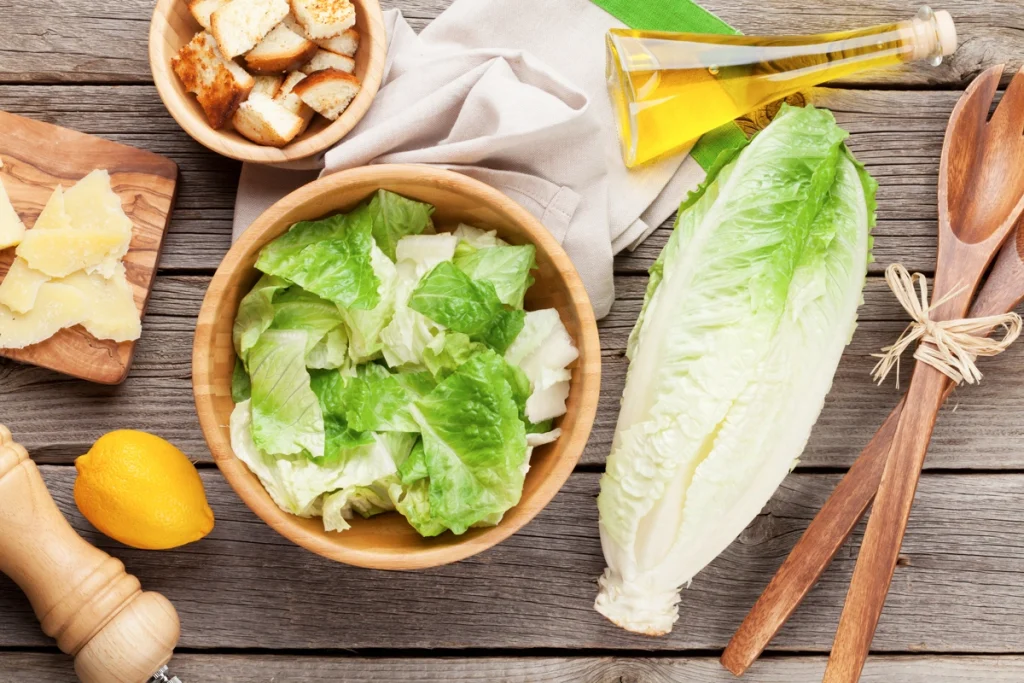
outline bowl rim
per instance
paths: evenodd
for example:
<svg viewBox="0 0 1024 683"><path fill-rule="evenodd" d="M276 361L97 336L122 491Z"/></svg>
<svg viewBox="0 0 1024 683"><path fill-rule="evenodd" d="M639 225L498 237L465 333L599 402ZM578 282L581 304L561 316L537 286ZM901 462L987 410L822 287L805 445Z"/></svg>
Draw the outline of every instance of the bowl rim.
<svg viewBox="0 0 1024 683"><path fill-rule="evenodd" d="M330 148L351 132L369 110L383 80L387 56L387 35L382 11L379 0L353 0L363 14L367 29L366 34L361 36L360 49L368 45L369 52L366 70L359 92L339 118L318 131L306 136L302 136L281 148L261 145L239 136L236 140L231 131L216 130L202 117L191 117L188 113L192 108L185 98L192 98L192 94L179 95L171 82L177 77L170 65L172 55L163 36L171 30L167 17L177 6L186 4L184 0L157 0L151 17L148 41L148 57L155 87L166 109L182 129L195 140L215 153L240 161L267 164L293 162L315 156ZM197 27L197 33L204 29Z"/></svg>
<svg viewBox="0 0 1024 683"><path fill-rule="evenodd" d="M424 165L408 164L361 167L337 172L314 181L290 193L262 213L227 252L208 287L197 321L192 360L192 387L201 430L216 463L228 483L251 510L282 536L318 555L342 563L372 569L401 570L432 568L460 561L501 543L531 521L559 493L579 462L596 418L601 382L601 351L595 316L581 278L563 248L532 214L501 192L477 180L452 171ZM560 437L570 439L546 478L539 483L528 500L521 500L496 527L490 527L478 535L461 537L458 542L397 554L357 548L345 548L331 542L323 530L313 533L299 524L299 519L275 505L256 476L236 457L216 418L211 387L215 364L206 350L214 345L213 322L217 317L215 294L223 289L233 271L243 266L244 253L275 230L283 234L282 218L301 205L348 184L383 185L410 181L414 176L419 183L440 184L488 205L524 227L532 242L542 247L564 279L569 302L579 319L580 337L575 339L582 361L573 372L580 372L579 398L573 431Z"/></svg>

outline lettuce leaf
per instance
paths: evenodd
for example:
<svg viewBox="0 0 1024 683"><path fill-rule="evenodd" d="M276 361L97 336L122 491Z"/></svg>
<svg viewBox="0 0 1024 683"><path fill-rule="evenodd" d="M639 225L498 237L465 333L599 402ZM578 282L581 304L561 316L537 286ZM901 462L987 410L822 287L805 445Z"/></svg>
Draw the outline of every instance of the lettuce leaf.
<svg viewBox="0 0 1024 683"><path fill-rule="evenodd" d="M270 275L263 275L250 292L241 300L233 328L233 342L237 356L244 360L251 348L255 345L261 334L271 326L275 313L273 302L275 296L278 292L288 288L291 284L280 278Z"/></svg>
<svg viewBox="0 0 1024 683"><path fill-rule="evenodd" d="M385 190L378 190L368 204L368 209L372 235L378 247L393 261L397 260L397 245L402 238L409 235L418 235L432 228L431 216L435 209L432 205L416 201Z"/></svg>
<svg viewBox="0 0 1024 683"><path fill-rule="evenodd" d="M258 448L271 455L293 455L305 452L316 458L323 455L325 448L323 415L316 395L310 385L310 376L305 365L306 333L301 331L269 330L262 334L249 353L248 364L251 379L252 421L253 438Z"/></svg>
<svg viewBox="0 0 1024 683"><path fill-rule="evenodd" d="M492 284L500 302L516 309L522 309L526 291L534 283L530 271L536 268L536 248L533 244L518 246L497 246L490 248L479 249L457 255L454 259L455 265L475 281L487 280Z"/></svg>

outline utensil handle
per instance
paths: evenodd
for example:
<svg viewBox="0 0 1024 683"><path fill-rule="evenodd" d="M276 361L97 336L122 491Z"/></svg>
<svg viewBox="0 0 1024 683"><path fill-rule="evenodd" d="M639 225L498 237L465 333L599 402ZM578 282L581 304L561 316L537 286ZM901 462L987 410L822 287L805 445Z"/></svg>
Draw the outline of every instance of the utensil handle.
<svg viewBox="0 0 1024 683"><path fill-rule="evenodd" d="M856 683L864 666L895 568L927 449L945 390L950 381L944 374L924 363L917 362L904 405L885 463L878 489L822 683Z"/></svg>
<svg viewBox="0 0 1024 683"><path fill-rule="evenodd" d="M160 594L142 591L138 580L125 572L124 564L83 540L70 526L53 501L38 470L23 447L13 441L10 432L0 424L0 571L13 579L26 594L46 634L55 638L61 650L76 657L75 670L83 683L144 683L169 660L179 637L179 621L173 606Z"/></svg>
<svg viewBox="0 0 1024 683"><path fill-rule="evenodd" d="M721 658L721 663L735 675L740 676L753 664L817 582L870 506L880 483L886 457L905 402L905 396L889 415L814 518L731 639ZM1011 238L1001 251L990 275L971 308L970 317L985 317L1012 311L1024 296L1024 263L1017 248L1015 239ZM955 387L950 383L944 392L942 402L946 401ZM1018 232L1017 239L1021 239L1024 232Z"/></svg>

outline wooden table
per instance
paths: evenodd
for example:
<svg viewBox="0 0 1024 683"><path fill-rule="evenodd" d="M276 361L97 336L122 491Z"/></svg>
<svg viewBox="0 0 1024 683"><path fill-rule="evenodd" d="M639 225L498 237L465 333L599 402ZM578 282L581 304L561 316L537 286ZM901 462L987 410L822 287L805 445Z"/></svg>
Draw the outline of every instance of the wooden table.
<svg viewBox="0 0 1024 683"><path fill-rule="evenodd" d="M91 385L13 362L0 362L0 417L37 459L59 504L87 538L121 558L148 588L166 593L181 613L184 634L173 667L186 683L295 681L517 681L606 681L703 683L732 680L716 661L727 640L843 471L899 398L894 386L873 387L869 354L896 337L906 320L879 276L893 260L929 273L935 260L936 176L945 122L962 88L983 68L1003 60L1017 67L1024 56L1024 5L1016 0L962 0L948 5L960 29L962 48L938 70L922 66L873 75L812 93L852 133L850 145L880 183L876 248L859 327L800 466L744 534L684 592L680 621L670 638L636 637L607 623L591 608L603 566L594 499L611 438L626 367L622 349L640 308L646 270L668 237L670 223L616 263L617 302L601 326L605 365L601 410L583 461L560 495L536 520L502 546L454 566L416 573L373 572L330 563L285 541L248 511L214 468L195 417L190 386L191 335L204 291L229 242L238 166L194 143L167 115L151 83L145 45L152 0L0 0L0 108L158 152L177 160L181 169L180 194L133 372L120 388ZM958 392L940 418L903 551L864 680L878 682L1024 681L1024 388L1024 344L984 363L985 382ZM94 532L77 512L72 499L73 461L101 434L117 428L145 428L173 441L198 461L218 523L210 538L176 552L156 553L127 549ZM784 683L819 680L856 555L853 543L841 555L747 680ZM705 6L745 32L825 31L894 20L911 15L917 3L894 0L706 0ZM0 577L0 683L43 683L72 681L70 662L43 636L23 596ZM437 15L450 0L393 0L419 29Z"/></svg>

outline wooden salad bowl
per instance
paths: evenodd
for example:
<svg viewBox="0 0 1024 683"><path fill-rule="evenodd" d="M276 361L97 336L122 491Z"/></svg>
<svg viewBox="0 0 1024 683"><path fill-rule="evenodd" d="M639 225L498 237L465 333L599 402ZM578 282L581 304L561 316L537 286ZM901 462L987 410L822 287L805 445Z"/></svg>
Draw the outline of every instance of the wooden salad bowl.
<svg viewBox="0 0 1024 683"><path fill-rule="evenodd" d="M193 388L201 427L219 469L250 509L286 538L324 557L360 567L397 570L428 568L459 561L498 544L524 526L549 503L571 474L582 453L593 424L598 403L601 364L600 347L594 314L579 275L563 249L539 222L515 202L485 184L456 173L424 166L382 165L339 172L313 182L285 197L262 214L225 256L206 293L198 321L193 352ZM496 231L500 237L514 244L533 243L537 249L536 284L527 292L526 309L556 308L580 352L574 364L566 414L555 422L563 431L558 441L535 449L520 502L494 527L472 529L460 537L448 532L431 539L423 538L396 512L351 520L352 528L343 532L325 532L320 518L304 519L281 511L244 463L236 458L230 445L229 418L234 406L231 396L231 381L235 358L231 333L239 303L260 276L254 267L260 249L298 222L350 210L380 188L435 205L434 221L440 230L451 229L461 222Z"/></svg>
<svg viewBox="0 0 1024 683"><path fill-rule="evenodd" d="M357 11L356 29L360 32L360 44L355 56L355 75L362 84L361 90L340 117L332 122L316 114L306 131L282 148L263 146L248 140L229 127L219 130L211 127L195 96L186 91L171 65L171 58L201 30L189 11L187 0L157 0L150 27L149 44L150 66L158 93L172 116L183 129L197 141L213 151L236 160L267 164L294 161L314 156L332 147L351 131L367 112L382 82L387 54L386 32L379 0L351 0Z"/></svg>

